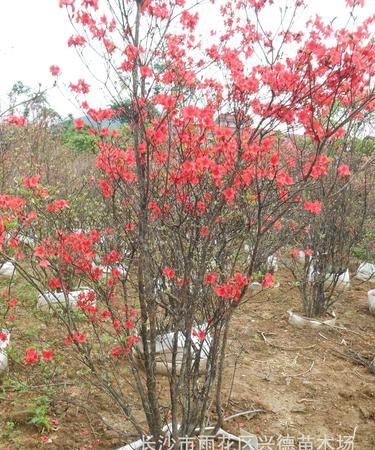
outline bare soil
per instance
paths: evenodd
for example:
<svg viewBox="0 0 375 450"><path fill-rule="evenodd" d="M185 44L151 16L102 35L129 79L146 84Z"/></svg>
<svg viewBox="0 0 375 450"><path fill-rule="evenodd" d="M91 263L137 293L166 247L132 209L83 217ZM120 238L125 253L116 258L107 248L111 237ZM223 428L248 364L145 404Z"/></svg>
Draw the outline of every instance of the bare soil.
<svg viewBox="0 0 375 450"><path fill-rule="evenodd" d="M375 317L370 315L367 304L367 294L370 284L353 281L351 289L342 293L340 302L336 304L337 328L299 329L288 324L287 310L291 307L300 309L298 293L285 276L280 275L281 287L263 293L259 303L257 298L243 306L243 312L234 321L232 330L237 332L231 339L229 362L227 372L227 388L231 383L231 370L234 375L233 389L228 391L230 413L251 408L262 409L266 412L247 417L239 417L228 424L228 431L238 432L241 426L254 434L277 438L288 435L296 438L296 444L301 436L310 436L318 446L324 437L344 442L344 437L355 434L355 445L358 450L373 450L375 445L375 376L365 368L337 356L336 352L344 353L350 351L367 355L375 355ZM339 442L332 443L333 448L339 448Z"/></svg>
<svg viewBox="0 0 375 450"><path fill-rule="evenodd" d="M350 290L343 292L336 306L337 319L336 328L296 329L288 323L287 309L291 308L300 309L298 292L286 274L282 272L277 275L281 287L265 290L249 299L236 313L233 320L225 372L224 395L225 417L252 409L263 410L255 414L241 415L225 422L225 430L237 434L242 429L273 441L271 448L279 449L276 443L286 436L295 437L295 448L309 436L318 449L319 439L329 438L331 447L338 450L346 437L355 434L354 447L341 447L350 450L374 450L375 444L375 376L367 369L341 357L336 353L355 352L367 356L375 354L375 317L370 315L367 305L367 292L374 284L353 281ZM29 450L43 448L54 450L116 449L135 438L133 430L125 418L118 413L105 395L85 383L85 373L73 358L61 358L60 370L50 374L41 372L38 376L30 367L24 367L16 357L10 357L9 372L0 379L0 450ZM25 349L33 331L42 343L56 338L56 346L60 346L61 354L65 351L55 331L47 326L37 328L33 318L20 312L18 319L24 330L11 336L14 345ZM51 422L48 428L29 423L35 415L35 402L43 394L52 400L47 416ZM168 421L168 405L166 401L165 414ZM160 391L161 397L167 396L167 392ZM119 377L127 375L120 370ZM120 437L117 430L125 433Z"/></svg>

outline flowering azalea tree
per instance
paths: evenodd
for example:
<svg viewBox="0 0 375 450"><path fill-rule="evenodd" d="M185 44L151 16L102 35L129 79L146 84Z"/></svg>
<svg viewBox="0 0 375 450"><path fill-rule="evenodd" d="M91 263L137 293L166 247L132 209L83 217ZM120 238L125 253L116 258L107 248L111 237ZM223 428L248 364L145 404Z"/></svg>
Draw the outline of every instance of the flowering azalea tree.
<svg viewBox="0 0 375 450"><path fill-rule="evenodd" d="M190 435L206 426L209 409L215 407L218 427L224 422L221 402L222 374L231 319L245 299L253 273L299 228L295 219L301 210L315 217L325 205L308 187L326 176L327 152L334 141L344 135L347 123L360 120L362 112L374 107L372 72L374 53L370 32L371 18L347 31L325 23L318 17L309 21L304 32L294 29L294 17L302 4L301 0L283 11L278 31L268 32L264 19L277 5L270 1L226 2L219 7L222 20L221 34L213 31L207 45L198 39L199 16L201 1L169 0L84 1L60 0L60 7L65 7L76 30L67 43L83 55L91 49L102 55L106 86L116 105L130 102L129 130L124 132L100 126L104 119L112 119L119 111L91 108L86 99L91 87L83 78L69 85L95 126L91 131L98 139L96 184L102 196L98 215L93 215L78 231L73 223L80 205L49 194L34 177L25 179L20 196L0 196L2 254L16 257L18 269L55 311L55 318L65 331L65 343L89 369L93 383L107 393L141 435L146 423L154 440L158 443L164 423L159 395L159 368L161 363L167 376L172 435L177 445L180 436ZM144 412L144 420L138 420L126 385L129 381ZM33 230L35 245L24 245L18 237L27 227ZM273 274L264 273L263 288L272 286ZM51 66L52 76L59 76L59 67ZM76 298L71 291L85 285ZM78 119L75 124L79 130L84 124ZM294 138L302 132L307 139ZM243 252L246 243L251 251Z"/></svg>
<svg viewBox="0 0 375 450"><path fill-rule="evenodd" d="M310 218L308 225L294 235L294 241L297 247L291 251L292 260L289 266L301 293L304 313L309 317L318 317L324 315L342 295L343 290L348 289L350 285L349 263L353 248L362 238L365 225L371 220L369 205L370 194L373 189L374 181L372 175L374 162L373 158L365 157L353 149L352 140L348 138L335 144L341 146L330 152L331 158L327 158L326 173L314 187L312 195L320 197L322 208L320 213Z"/></svg>

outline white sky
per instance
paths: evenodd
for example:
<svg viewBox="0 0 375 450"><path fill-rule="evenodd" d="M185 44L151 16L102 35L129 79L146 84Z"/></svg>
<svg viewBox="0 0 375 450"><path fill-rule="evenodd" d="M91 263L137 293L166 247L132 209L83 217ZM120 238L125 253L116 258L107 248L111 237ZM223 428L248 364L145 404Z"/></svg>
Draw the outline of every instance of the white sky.
<svg viewBox="0 0 375 450"><path fill-rule="evenodd" d="M20 80L25 84L36 89L39 83L45 88L52 86L53 80L49 72L50 65L57 64L62 68L64 81L75 81L82 77L87 79L87 74L82 64L72 48L68 48L67 39L73 33L67 17L65 11L58 7L58 0L0 0L0 113L7 105L6 95L16 81ZM306 0L311 12L317 13L326 18L340 16L344 10L344 0ZM75 115L80 114L68 99L71 98L67 90L65 96L56 89L48 91L48 98L51 106L64 116L71 112ZM366 7L360 11L360 15L369 15L375 12L375 0L367 0ZM211 29L215 24L215 18L209 13ZM99 101L103 97L97 95Z"/></svg>

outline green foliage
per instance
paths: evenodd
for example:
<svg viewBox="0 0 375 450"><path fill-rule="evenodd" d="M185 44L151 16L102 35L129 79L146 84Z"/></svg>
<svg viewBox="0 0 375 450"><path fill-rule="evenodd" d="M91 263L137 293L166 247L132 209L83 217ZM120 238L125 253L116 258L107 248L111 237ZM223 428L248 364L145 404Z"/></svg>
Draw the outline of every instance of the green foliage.
<svg viewBox="0 0 375 450"><path fill-rule="evenodd" d="M26 380L20 380L16 378L9 378L5 380L4 380L2 388L13 392L21 393L24 393L29 392L29 386Z"/></svg>
<svg viewBox="0 0 375 450"><path fill-rule="evenodd" d="M359 246L355 246L352 250L352 256L356 257L362 261L370 263L375 263L375 254L371 253L368 248L363 245L357 245Z"/></svg>
<svg viewBox="0 0 375 450"><path fill-rule="evenodd" d="M16 422L12 420L8 420L5 424L5 428L4 429L0 431L0 441L3 439L12 439L14 436L15 431L16 433Z"/></svg>
<svg viewBox="0 0 375 450"><path fill-rule="evenodd" d="M351 254L355 257L359 259L364 262L375 263L375 235L374 222L370 220L366 225L366 228L360 240L357 245L353 247Z"/></svg>
<svg viewBox="0 0 375 450"><path fill-rule="evenodd" d="M82 153L97 153L97 146L96 144L97 140L96 136L88 133L88 126L86 126L80 130L75 129L72 120L68 120L70 121L65 122L62 129L59 134L64 144L70 149L77 152Z"/></svg>
<svg viewBox="0 0 375 450"><path fill-rule="evenodd" d="M262 273L263 272L257 271L259 272L254 272L252 275L251 281L254 282L261 282L264 276Z"/></svg>
<svg viewBox="0 0 375 450"><path fill-rule="evenodd" d="M368 156L375 156L375 139L370 137L362 139L355 139L353 144L355 152L358 153Z"/></svg>
<svg viewBox="0 0 375 450"><path fill-rule="evenodd" d="M18 350L16 346L12 344L10 344L7 348L7 355L9 359L14 361L17 363L21 364L22 360L22 359Z"/></svg>
<svg viewBox="0 0 375 450"><path fill-rule="evenodd" d="M355 246L352 251L352 255L357 258L363 260L365 260L367 255L366 249L362 246Z"/></svg>
<svg viewBox="0 0 375 450"><path fill-rule="evenodd" d="M49 429L50 425L50 420L48 416L49 409L51 401L48 396L42 395L37 398L35 402L30 409L31 418L29 421L29 423L43 429Z"/></svg>

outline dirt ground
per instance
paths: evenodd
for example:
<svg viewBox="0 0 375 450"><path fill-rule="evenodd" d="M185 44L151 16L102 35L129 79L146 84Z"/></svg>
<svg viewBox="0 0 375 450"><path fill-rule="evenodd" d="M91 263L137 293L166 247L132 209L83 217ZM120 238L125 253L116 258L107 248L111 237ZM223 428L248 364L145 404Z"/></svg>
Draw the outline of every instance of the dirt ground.
<svg viewBox="0 0 375 450"><path fill-rule="evenodd" d="M297 291L284 273L277 274L280 287L263 291L244 304L234 316L225 373L225 417L251 409L262 410L257 413L239 416L225 422L225 431L238 433L243 429L271 442L270 446L260 449L307 450L313 448L298 442L314 442L314 450L319 448L325 435L330 445L320 449L351 450L373 450L375 446L375 376L365 368L338 356L337 352L344 353L350 351L367 355L375 355L375 317L370 315L367 305L367 292L374 284L353 281L350 290L344 292L340 301L336 306L337 317L336 328L308 329L297 329L288 324L287 310L292 307L299 309L300 303ZM37 378L33 372L23 368L16 358L11 358L9 371L0 382L0 449L5 450L46 448L56 450L116 449L135 438L130 434L121 438L115 430L127 428L122 417L114 411L111 402L102 394L85 384L85 372L81 372L73 359L68 359L58 372L47 375L52 382L46 386L46 374ZM24 346L32 332L47 342L56 333L47 326L37 328L29 316L19 318L24 322L25 332L14 336L13 342ZM51 426L47 429L29 422L36 414L35 401L41 396L41 391L52 399L48 412ZM286 436L294 440L294 447L286 444ZM348 438L355 433L354 447Z"/></svg>
<svg viewBox="0 0 375 450"><path fill-rule="evenodd" d="M370 315L367 304L367 291L372 285L353 281L350 291L343 292L341 300L336 306L338 328L300 329L289 326L286 311L291 307L300 308L298 293L293 289L285 276L279 275L281 286L264 293L261 299L248 302L243 308L244 313L234 320L233 329L237 330L231 341L229 361L233 371L228 367L226 375L230 385L234 374L233 390L228 395L231 414L251 408L264 410L264 412L247 417L237 417L234 424L228 422L228 431L239 431L240 427L259 436L273 437L276 446L278 435L296 437L296 449L298 440L307 441L307 435L314 440L317 447L321 444L324 437L335 440L329 443L333 448L353 449L343 445L355 431L354 448L361 450L373 450L375 446L375 377L366 368L355 365L350 361L338 357L334 351L342 353L350 351L368 355L375 355L375 317ZM236 360L238 366L234 372Z"/></svg>

